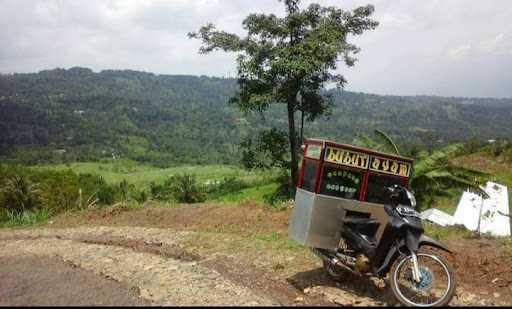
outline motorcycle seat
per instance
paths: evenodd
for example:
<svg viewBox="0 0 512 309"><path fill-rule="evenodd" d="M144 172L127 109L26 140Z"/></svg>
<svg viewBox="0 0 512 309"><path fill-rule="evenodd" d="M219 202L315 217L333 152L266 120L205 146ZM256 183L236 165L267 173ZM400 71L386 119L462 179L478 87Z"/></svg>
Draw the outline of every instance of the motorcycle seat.
<svg viewBox="0 0 512 309"><path fill-rule="evenodd" d="M343 220L344 223L362 225L367 225L378 224L378 221L374 219L367 218L351 217L345 217Z"/></svg>

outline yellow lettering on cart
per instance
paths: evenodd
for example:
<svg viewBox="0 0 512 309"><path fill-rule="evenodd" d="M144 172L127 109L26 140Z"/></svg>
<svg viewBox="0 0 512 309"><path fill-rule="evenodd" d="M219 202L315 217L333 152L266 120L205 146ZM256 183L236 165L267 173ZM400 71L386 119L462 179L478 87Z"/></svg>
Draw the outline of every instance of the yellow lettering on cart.
<svg viewBox="0 0 512 309"><path fill-rule="evenodd" d="M361 153L353 152L348 150L338 149L328 147L326 152L325 159L328 162L350 166L364 169L368 168L369 156L365 154Z"/></svg>
<svg viewBox="0 0 512 309"><path fill-rule="evenodd" d="M391 168L391 172L394 172L392 173L397 174L399 166L399 164L397 162L393 161Z"/></svg>
<svg viewBox="0 0 512 309"><path fill-rule="evenodd" d="M368 162L369 158L368 156L361 156L361 166L367 167L368 166Z"/></svg>
<svg viewBox="0 0 512 309"><path fill-rule="evenodd" d="M332 161L330 162L336 161L336 157L337 153L336 151L330 148L328 148L329 152L328 156L327 161Z"/></svg>
<svg viewBox="0 0 512 309"><path fill-rule="evenodd" d="M352 154L351 163L354 166L360 166L359 164L359 160L360 156L357 154Z"/></svg>
<svg viewBox="0 0 512 309"><path fill-rule="evenodd" d="M344 156L343 163L347 165L350 165L351 161L350 154L349 152L344 152Z"/></svg>
<svg viewBox="0 0 512 309"><path fill-rule="evenodd" d="M389 161L387 160L383 160L382 163L382 170L384 171L388 171L389 169Z"/></svg>
<svg viewBox="0 0 512 309"><path fill-rule="evenodd" d="M343 152L338 150L337 152L336 150L336 154L335 161L340 162L342 161L343 157Z"/></svg>
<svg viewBox="0 0 512 309"><path fill-rule="evenodd" d="M400 169L399 174L402 176L407 177L408 175L408 173L409 169L407 164L400 164Z"/></svg>
<svg viewBox="0 0 512 309"><path fill-rule="evenodd" d="M403 162L399 160L390 159L386 159L374 156L372 156L370 160L370 169L374 171L405 177L409 177L410 170L411 166L409 163Z"/></svg>
<svg viewBox="0 0 512 309"><path fill-rule="evenodd" d="M378 170L380 165L380 160L376 158L374 158L372 164L372 168Z"/></svg>

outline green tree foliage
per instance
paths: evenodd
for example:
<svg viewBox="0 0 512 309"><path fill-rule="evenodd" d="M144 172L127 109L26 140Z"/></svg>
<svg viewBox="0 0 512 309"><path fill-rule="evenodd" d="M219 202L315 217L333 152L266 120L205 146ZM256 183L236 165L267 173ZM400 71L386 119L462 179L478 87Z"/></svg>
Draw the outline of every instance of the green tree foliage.
<svg viewBox="0 0 512 309"><path fill-rule="evenodd" d="M291 163L290 172L292 183L296 183L298 161L295 118L295 112L300 110L312 120L323 113L329 103L321 94L326 83L333 82L342 87L346 81L341 74L335 73L340 55L346 65L351 66L355 63L354 55L358 52L358 48L348 42L348 37L362 34L366 30L373 29L379 24L368 17L374 12L373 6L358 7L351 12L332 7L323 7L314 3L302 11L299 7L300 0L285 0L286 15L282 18L272 14L251 14L243 21L243 26L247 33L245 37L217 30L213 24L204 25L197 33L190 33L189 37L201 39L203 44L199 52L206 53L216 50L238 53L238 80L239 90L232 101L245 111L265 111L274 103L286 104ZM308 103L301 105L298 99L300 95Z"/></svg>
<svg viewBox="0 0 512 309"><path fill-rule="evenodd" d="M275 167L284 168L288 168L289 161L288 150L289 145L286 133L275 128L260 131L256 139L254 140L250 137L245 138L241 143L242 155L241 161L243 166L247 168L252 168L269 169Z"/></svg>
<svg viewBox="0 0 512 309"><path fill-rule="evenodd" d="M239 144L245 136L257 136L259 131L274 128L283 131L288 131L286 104L272 104L262 117L259 113L244 114L234 105L226 104L236 91L236 80L206 77L158 75L132 71L104 71L95 73L87 69L72 68L67 70L59 69L27 74L0 74L0 159L2 163L13 162L32 164L54 162L94 161L104 158L124 158L151 163L160 167L183 164L235 164L240 161L241 151ZM324 91L322 95L332 97L331 117L321 117L305 124L306 137L326 138L345 143L351 143L356 135L372 135L375 126L384 131L397 142L399 148L405 153L411 144L432 149L450 143L462 141L473 137L476 146L490 139L511 139L512 99L472 98L452 98L417 96L406 97L373 95L332 89ZM119 170L130 169L123 163L119 163ZM306 101L298 94L299 105Z"/></svg>

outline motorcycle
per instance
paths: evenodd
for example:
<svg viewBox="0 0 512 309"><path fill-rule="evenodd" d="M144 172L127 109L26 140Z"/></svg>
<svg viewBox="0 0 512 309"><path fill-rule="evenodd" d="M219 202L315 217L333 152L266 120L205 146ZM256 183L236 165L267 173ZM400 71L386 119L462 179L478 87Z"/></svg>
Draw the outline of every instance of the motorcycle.
<svg viewBox="0 0 512 309"><path fill-rule="evenodd" d="M407 306L427 307L448 305L456 291L456 284L452 268L443 257L420 249L430 246L451 253L445 245L425 235L420 214L415 210L416 202L414 195L403 186L396 185L385 188L389 196L389 203L384 204L385 212L390 217L381 240L378 244L371 236L377 222L370 218L347 214L343 220L340 245L334 250L315 248L311 250L323 260L324 268L333 279L339 280L343 277L346 270L361 275L371 275L383 278L388 277L393 294L400 303Z"/></svg>

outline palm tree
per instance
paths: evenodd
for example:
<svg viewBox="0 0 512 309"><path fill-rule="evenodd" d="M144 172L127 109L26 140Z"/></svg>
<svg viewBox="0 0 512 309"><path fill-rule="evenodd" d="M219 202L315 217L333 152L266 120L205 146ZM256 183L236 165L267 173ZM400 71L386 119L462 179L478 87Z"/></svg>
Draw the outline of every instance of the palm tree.
<svg viewBox="0 0 512 309"><path fill-rule="evenodd" d="M38 203L38 194L40 193L39 184L37 183L33 183L26 177L22 175L15 175L6 180L5 184L1 190L3 193L7 210L19 214L24 212L27 210L33 209Z"/></svg>

